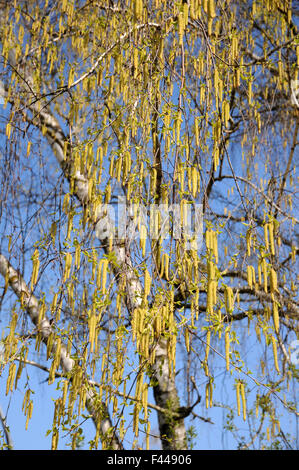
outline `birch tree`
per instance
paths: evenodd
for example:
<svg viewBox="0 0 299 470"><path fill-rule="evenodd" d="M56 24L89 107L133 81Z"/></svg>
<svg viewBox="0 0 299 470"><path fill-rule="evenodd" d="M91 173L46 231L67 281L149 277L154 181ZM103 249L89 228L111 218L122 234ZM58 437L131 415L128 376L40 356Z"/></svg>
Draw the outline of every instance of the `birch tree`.
<svg viewBox="0 0 299 470"><path fill-rule="evenodd" d="M157 437L163 450L199 448L201 425L223 426L210 420L214 409L220 406L228 409L226 432L238 434L236 445L242 448L289 447L295 444L283 430L284 420L299 416L291 390L298 377L296 346L299 307L297 298L298 224L296 175L299 105L299 45L296 2L261 0L244 2L239 0L142 1L22 0L0 2L1 82L1 246L0 250L2 354L0 374L7 374L5 394L13 394L25 368L41 367L46 371L49 385L56 382L62 396L55 401L51 426L52 450L59 447L62 430L69 430L73 449L78 443L80 418L94 420L95 432L89 447L105 449L151 448L151 438ZM34 403L29 385L24 391L23 409L29 426ZM219 373L227 382L234 403L219 398ZM236 423L245 420L246 438L240 437ZM151 428L156 413L158 430Z"/></svg>

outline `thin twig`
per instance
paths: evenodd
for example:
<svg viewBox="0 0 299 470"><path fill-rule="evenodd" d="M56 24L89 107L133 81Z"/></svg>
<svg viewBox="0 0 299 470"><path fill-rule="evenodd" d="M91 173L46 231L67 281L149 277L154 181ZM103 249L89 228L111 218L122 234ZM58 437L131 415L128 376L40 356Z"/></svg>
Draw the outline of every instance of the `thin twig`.
<svg viewBox="0 0 299 470"><path fill-rule="evenodd" d="M12 450L13 448L13 443L10 432L9 428L6 422L6 417L3 412L1 405L0 407L0 418L2 426L4 433L5 438L7 445L7 450Z"/></svg>

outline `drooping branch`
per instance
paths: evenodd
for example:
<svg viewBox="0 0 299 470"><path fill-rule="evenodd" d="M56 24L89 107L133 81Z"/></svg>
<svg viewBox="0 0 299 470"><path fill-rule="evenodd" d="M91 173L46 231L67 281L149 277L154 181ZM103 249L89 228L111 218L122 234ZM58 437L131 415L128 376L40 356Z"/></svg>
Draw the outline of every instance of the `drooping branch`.
<svg viewBox="0 0 299 470"><path fill-rule="evenodd" d="M278 207L280 207L281 200L284 191L287 178L288 177L292 162L294 155L295 149L297 145L297 139L299 127L299 117L296 121L295 129L294 131L292 144L287 164L287 166L283 175L279 190L279 192L276 203L277 205L274 215L275 219L277 217L278 209Z"/></svg>
<svg viewBox="0 0 299 470"><path fill-rule="evenodd" d="M291 219L298 224L299 220L280 208L277 204L273 202L269 196L248 179L240 176L235 175L235 179L239 180L245 183L253 188L255 192L259 193L267 202L267 203L272 204L275 209L283 215L289 219ZM229 175L222 175L219 177L215 178L215 181L221 181L224 179L234 179L234 178L233 176Z"/></svg>
<svg viewBox="0 0 299 470"><path fill-rule="evenodd" d="M33 120L25 114L26 119L37 127L45 136L62 170L65 177L74 187L73 193L84 208L88 208L93 220L96 220L96 236L101 241L102 247L106 253L111 249L114 253L116 262L111 264L117 283L125 278L125 302L131 317L134 310L141 306L143 295L143 287L139 278L135 271L130 252L119 240L114 237L113 225L104 205L98 206L95 214L93 205L89 198L89 179L79 171L74 171L72 159L72 152L69 136L64 133L59 123L45 102L36 100L26 107L33 113ZM186 433L183 419L177 420L174 426L172 412L179 409L180 405L174 377L169 377L169 366L167 342L163 337L156 347L156 361L152 368L152 373L155 381L154 392L156 402L159 409L169 409L168 417L164 412L157 411L163 449L186 449ZM30 84L30 88L34 86L28 63L23 69L24 79L24 84ZM93 73L96 67L94 67L78 80L80 81ZM13 52L10 52L10 61L17 67L14 59ZM78 85L78 81L72 84L72 86ZM129 36L125 33L124 38Z"/></svg>
<svg viewBox="0 0 299 470"><path fill-rule="evenodd" d="M10 263L4 255L0 254L0 273L17 296L21 301L26 311L34 325L35 325L43 343L47 346L49 337L54 332L49 320L46 315L40 316L41 311L38 299L30 291L24 280L18 271L14 269ZM86 390L87 401L86 402L87 408L91 414L96 427L100 426L102 435L105 439L113 426L106 406L104 402L99 405L98 400L98 394L89 386ZM71 377L71 373L75 366L75 362L67 350L66 344L60 344L60 365L63 371ZM113 449L121 449L122 445L115 435L110 444ZM52 353L55 354L58 342L54 341L52 347Z"/></svg>

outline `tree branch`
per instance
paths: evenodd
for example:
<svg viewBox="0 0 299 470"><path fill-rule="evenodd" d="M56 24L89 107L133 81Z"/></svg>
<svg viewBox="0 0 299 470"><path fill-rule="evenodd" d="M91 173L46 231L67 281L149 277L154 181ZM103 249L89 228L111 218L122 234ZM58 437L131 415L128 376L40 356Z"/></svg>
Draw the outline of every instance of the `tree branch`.
<svg viewBox="0 0 299 470"><path fill-rule="evenodd" d="M12 289L16 295L22 302L27 312L38 331L44 344L47 345L48 339L53 330L47 317L40 318L40 309L38 301L34 295L30 291L20 273L14 269L6 258L0 253L0 274L6 279L8 284ZM99 407L97 403L97 394L91 389L87 389L87 407L91 414L96 427L97 427L100 420L100 426L103 436L113 427L105 403L100 404L103 411L99 411ZM65 373L70 374L75 366L75 362L67 351L67 347L62 342L60 353L60 364L64 372ZM121 449L122 446L117 437L114 437L111 443L113 449ZM55 340L51 351L55 353L57 343ZM103 419L100 415L104 415Z"/></svg>
<svg viewBox="0 0 299 470"><path fill-rule="evenodd" d="M0 407L0 419L2 426L4 434L6 441L7 446L7 450L12 450L13 448L13 443L10 432L9 428L6 422L6 418L4 414L1 405Z"/></svg>

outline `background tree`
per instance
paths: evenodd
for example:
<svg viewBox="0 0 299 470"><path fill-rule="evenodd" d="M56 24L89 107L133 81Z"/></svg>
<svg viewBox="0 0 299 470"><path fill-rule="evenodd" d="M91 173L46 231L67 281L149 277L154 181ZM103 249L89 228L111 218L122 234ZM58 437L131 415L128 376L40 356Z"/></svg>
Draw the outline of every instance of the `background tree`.
<svg viewBox="0 0 299 470"><path fill-rule="evenodd" d="M52 449L57 448L61 431L69 431L73 448L79 444L81 418L94 420L96 432L89 444L91 448L150 448L154 411L158 418L158 436L164 449L199 448L202 423L231 430L240 448L293 447L297 443L282 430L286 419L294 420L298 414L292 390L298 374L295 348L298 331L298 305L295 268L298 250L295 160L298 132L298 89L299 43L297 27L298 2L273 0L241 1L192 0L188 1L54 1L1 1L1 77L4 105L1 114L1 309L2 339L1 374L7 373L6 394L13 394L24 371L34 365L47 370L49 385L55 381L62 395L55 401L52 427ZM188 207L202 208L204 244L200 245L182 229L178 238L174 229L179 219L182 226ZM120 231L120 220L111 219L111 207L117 212L121 202L128 207L126 233ZM34 404L29 379L24 391L23 410L29 422ZM210 422L214 408L227 408L227 424ZM164 227L157 207L179 207ZM224 383L230 393L229 399L220 394ZM198 406L206 408L201 417ZM140 237L133 238L136 226Z"/></svg>

